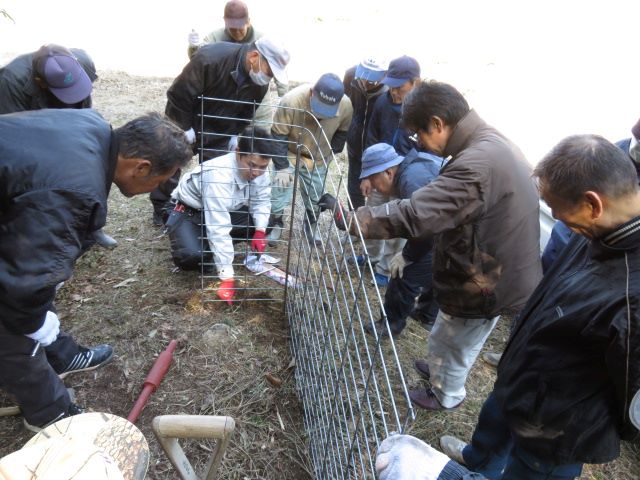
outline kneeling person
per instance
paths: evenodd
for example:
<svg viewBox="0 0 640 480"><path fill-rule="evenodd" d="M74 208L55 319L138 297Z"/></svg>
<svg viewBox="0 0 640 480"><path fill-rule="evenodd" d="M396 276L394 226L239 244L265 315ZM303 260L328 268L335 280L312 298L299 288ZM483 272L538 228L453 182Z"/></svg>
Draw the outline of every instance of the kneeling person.
<svg viewBox="0 0 640 480"><path fill-rule="evenodd" d="M268 131L260 128L248 127L239 136L236 151L204 162L182 178L172 194L172 202L176 204L167 222L174 264L185 270L198 270L213 258L221 282L217 297L230 303L235 295L234 270L233 266L234 250L233 241L251 240L251 249L259 253L263 253L266 245L266 230L269 218L271 190L269 176L265 174L273 155L274 141ZM210 249L203 249L206 240Z"/></svg>

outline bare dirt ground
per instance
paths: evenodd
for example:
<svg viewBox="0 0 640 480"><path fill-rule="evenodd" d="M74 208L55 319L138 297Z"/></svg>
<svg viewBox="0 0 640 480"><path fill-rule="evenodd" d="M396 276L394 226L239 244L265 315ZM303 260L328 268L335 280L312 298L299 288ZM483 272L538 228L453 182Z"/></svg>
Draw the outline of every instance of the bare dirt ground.
<svg viewBox="0 0 640 480"><path fill-rule="evenodd" d="M97 371L69 376L64 382L76 392L78 403L94 411L103 411L126 417L156 356L175 338L179 340L173 365L137 423L147 438L151 448L150 479L172 479L178 477L153 436L150 426L154 416L164 414L195 414L228 415L236 420L236 428L220 470L220 479L305 479L311 477L300 404L296 395L290 354L288 325L280 302L245 302L241 307L231 308L217 303L201 304L201 281L197 273L174 272L167 239L158 228L151 225L151 206L145 195L127 200L114 187L111 193L109 217L105 230L120 242L114 251L94 248L79 260L73 279L59 292L57 303L64 328L85 345L109 342L117 349L113 363ZM134 77L122 72L102 71L95 86L94 105L115 127L149 110L163 111L170 78ZM409 432L437 446L440 435L453 433L468 441L476 423L478 411L496 379L494 371L479 359L467 384L468 398L458 410L446 413L419 413ZM582 479L632 480L640 478L640 447L624 443L621 457L610 465L585 467ZM412 368L413 360L423 356L428 333L411 320L396 344L410 389L424 385ZM17 416L0 418L0 456L22 447L30 436ZM197 470L201 473L214 445L211 441L186 441L181 443ZM484 349L500 351L508 336L508 321L502 321ZM266 373L283 380L279 388L266 380ZM7 398L0 398L0 406L11 404ZM226 325L212 330L214 324Z"/></svg>

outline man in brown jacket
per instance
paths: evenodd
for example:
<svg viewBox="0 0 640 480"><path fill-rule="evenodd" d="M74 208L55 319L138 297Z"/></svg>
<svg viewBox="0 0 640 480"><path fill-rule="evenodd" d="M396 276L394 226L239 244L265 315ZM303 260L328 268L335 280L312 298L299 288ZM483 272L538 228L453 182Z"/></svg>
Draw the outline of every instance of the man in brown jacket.
<svg viewBox="0 0 640 480"><path fill-rule="evenodd" d="M393 201L377 207L361 207L354 216L365 238L396 238L424 239L432 237L434 242L433 284L440 311L429 339L426 359L414 362L418 372L430 381L431 388L409 392L413 402L429 411L456 408L466 396L464 386L468 373L484 343L501 314L514 314L523 306L541 278L539 254L539 197L531 176L531 170L520 150L499 132L484 122L454 87L443 83L431 81L420 83L403 102L402 123L415 133L421 146L444 158L450 158L433 182L413 193L410 199ZM348 218L353 231L357 223Z"/></svg>

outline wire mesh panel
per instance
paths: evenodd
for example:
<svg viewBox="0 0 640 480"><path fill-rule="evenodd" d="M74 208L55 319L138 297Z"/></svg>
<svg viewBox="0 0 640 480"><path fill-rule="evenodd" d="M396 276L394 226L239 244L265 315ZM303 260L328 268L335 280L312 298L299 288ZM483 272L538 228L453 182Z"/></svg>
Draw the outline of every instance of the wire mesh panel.
<svg viewBox="0 0 640 480"><path fill-rule="evenodd" d="M369 258L361 235L349 235L337 229L330 212L321 213L316 202L324 192L330 193L350 206L346 189L347 177L333 154L331 138L327 138L322 122L306 110L272 105L275 113L271 131L277 134L275 141L284 146L294 179L286 194L292 199L287 205L282 237L270 246L267 253L283 260L279 265L287 277L281 288L290 325L292 353L296 364L296 387L304 409L304 423L308 437L310 458L317 479L349 479L374 478L375 453L380 442L392 432L403 432L414 416L394 342L390 335L382 339L373 327L371 335L364 327L386 317L380 293L373 282L373 267L367 259L364 269L349 261L360 253ZM244 298L260 298L252 293L251 279L247 273ZM250 253L245 237L244 247L235 246L236 259ZM248 200L258 202L260 194L256 191ZM209 277L203 273L203 286ZM233 263L239 269L241 260ZM204 99L203 103L219 99Z"/></svg>

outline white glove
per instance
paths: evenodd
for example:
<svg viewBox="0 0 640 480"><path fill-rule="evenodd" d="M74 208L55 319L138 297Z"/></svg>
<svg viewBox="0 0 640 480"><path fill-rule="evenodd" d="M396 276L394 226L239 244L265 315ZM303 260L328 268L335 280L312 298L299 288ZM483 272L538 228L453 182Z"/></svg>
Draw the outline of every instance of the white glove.
<svg viewBox="0 0 640 480"><path fill-rule="evenodd" d="M392 434L380 444L377 454L375 465L379 480L437 480L441 472L450 460L446 455L434 449L424 442L410 435Z"/></svg>
<svg viewBox="0 0 640 480"><path fill-rule="evenodd" d="M190 46L199 46L200 44L200 38L198 33L193 29L192 29L188 36L188 41Z"/></svg>
<svg viewBox="0 0 640 480"><path fill-rule="evenodd" d="M293 180L293 176L286 167L285 169L277 170L276 171L273 181L274 186L280 188L287 188L292 184Z"/></svg>
<svg viewBox="0 0 640 480"><path fill-rule="evenodd" d="M404 269L408 265L413 262L408 262L404 257L401 250L392 258L389 264L390 273L392 278L402 278Z"/></svg>
<svg viewBox="0 0 640 480"><path fill-rule="evenodd" d="M56 340L60 330L60 323L57 314L50 311L48 311L45 317L43 325L38 330L33 333L24 335L40 343L44 347L48 346Z"/></svg>
<svg viewBox="0 0 640 480"><path fill-rule="evenodd" d="M195 141L196 138L194 129L193 128L189 128L191 129L185 131L185 137L187 140L189 144L193 144Z"/></svg>

